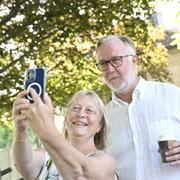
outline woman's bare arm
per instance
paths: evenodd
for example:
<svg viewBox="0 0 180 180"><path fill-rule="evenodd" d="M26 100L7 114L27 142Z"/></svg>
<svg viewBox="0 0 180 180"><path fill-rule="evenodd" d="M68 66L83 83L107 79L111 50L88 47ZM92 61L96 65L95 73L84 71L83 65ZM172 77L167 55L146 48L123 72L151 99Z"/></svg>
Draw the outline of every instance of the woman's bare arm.
<svg viewBox="0 0 180 180"><path fill-rule="evenodd" d="M37 175L43 163L44 153L42 150L33 151L32 146L28 138L28 122L26 118L21 112L26 109L28 108L29 104L28 100L27 100L23 97L27 94L26 93L25 91L22 91L18 96L16 100L13 105L12 111L14 127L14 136L12 149L14 158L15 164L18 170L22 175L24 177L28 180L34 180Z"/></svg>
<svg viewBox="0 0 180 180"><path fill-rule="evenodd" d="M87 157L68 143L61 135L57 132L56 136L49 136L49 138L45 140L46 139L42 140L44 146L50 155L58 170L64 179L73 180L79 179L86 180L92 179L95 180L111 180L114 178L116 167L116 163L114 159L110 156L104 153L98 153L94 156L90 157ZM54 134L55 135L55 129L53 132Z"/></svg>

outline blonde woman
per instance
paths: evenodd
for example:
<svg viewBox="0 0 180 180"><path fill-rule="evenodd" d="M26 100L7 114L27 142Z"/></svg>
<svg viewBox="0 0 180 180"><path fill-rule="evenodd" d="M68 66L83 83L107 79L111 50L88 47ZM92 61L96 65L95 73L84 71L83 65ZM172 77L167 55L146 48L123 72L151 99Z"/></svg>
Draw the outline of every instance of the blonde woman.
<svg viewBox="0 0 180 180"><path fill-rule="evenodd" d="M55 126L53 119L53 106L50 97L46 94L44 98L44 102L42 101L33 89L29 89L35 103L31 104L24 98L27 94L26 90L20 93L13 106L13 116L15 127L15 136L13 144L13 152L16 165L17 168L24 178L28 180L38 179L43 180L48 179L53 180L57 179L72 180L113 180L115 176L116 166L115 160L109 155L104 152L106 146L108 126L104 110L104 106L100 98L92 91L80 91L75 94L69 104L66 117L64 123L64 136L59 132ZM38 136L43 143L44 149L39 149L33 150L31 144L28 139L28 127L30 127Z"/></svg>

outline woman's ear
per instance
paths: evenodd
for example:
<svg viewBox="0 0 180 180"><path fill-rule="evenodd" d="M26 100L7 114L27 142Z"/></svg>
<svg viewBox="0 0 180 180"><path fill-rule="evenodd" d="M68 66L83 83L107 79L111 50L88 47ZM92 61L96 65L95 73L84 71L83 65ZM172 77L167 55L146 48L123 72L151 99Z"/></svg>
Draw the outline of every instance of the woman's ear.
<svg viewBox="0 0 180 180"><path fill-rule="evenodd" d="M96 132L97 134L102 128L102 122L103 121L99 122L99 124L98 128Z"/></svg>

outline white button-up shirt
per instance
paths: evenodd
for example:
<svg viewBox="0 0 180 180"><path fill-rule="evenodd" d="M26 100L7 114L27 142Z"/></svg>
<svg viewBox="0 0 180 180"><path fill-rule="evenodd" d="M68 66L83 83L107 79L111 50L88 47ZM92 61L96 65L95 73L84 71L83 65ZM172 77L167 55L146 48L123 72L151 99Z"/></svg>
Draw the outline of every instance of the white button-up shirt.
<svg viewBox="0 0 180 180"><path fill-rule="evenodd" d="M160 135L171 133L175 136L176 140L180 140L180 88L170 84L158 82L147 81L142 78L141 77L133 93L133 101L129 104L119 99L113 94L112 99L107 105L106 108L107 114L110 121L111 128L110 133L110 146L108 150L115 158L117 161L118 165L117 169L121 180L180 180L180 165L175 165L173 166L168 163L162 163L160 155L158 151L158 139Z"/></svg>

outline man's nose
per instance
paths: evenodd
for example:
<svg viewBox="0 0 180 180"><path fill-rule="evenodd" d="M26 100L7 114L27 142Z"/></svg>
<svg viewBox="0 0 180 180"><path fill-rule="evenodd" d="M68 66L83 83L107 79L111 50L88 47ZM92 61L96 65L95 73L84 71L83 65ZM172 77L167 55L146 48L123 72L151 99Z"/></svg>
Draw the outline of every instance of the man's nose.
<svg viewBox="0 0 180 180"><path fill-rule="evenodd" d="M115 69L111 63L109 61L107 65L107 70L108 72L112 72L116 70Z"/></svg>

